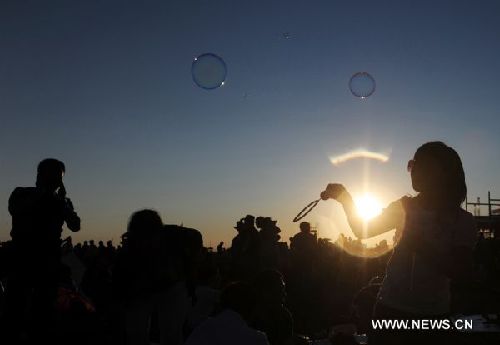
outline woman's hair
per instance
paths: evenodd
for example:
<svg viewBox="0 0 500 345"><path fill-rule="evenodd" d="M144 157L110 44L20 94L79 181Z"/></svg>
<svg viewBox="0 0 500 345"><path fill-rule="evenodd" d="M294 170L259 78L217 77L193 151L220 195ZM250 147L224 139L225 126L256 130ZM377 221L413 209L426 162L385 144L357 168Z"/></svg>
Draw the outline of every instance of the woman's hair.
<svg viewBox="0 0 500 345"><path fill-rule="evenodd" d="M132 214L129 221L127 231L129 235L140 237L147 236L163 228L163 224L160 215L156 211L149 209L143 209Z"/></svg>
<svg viewBox="0 0 500 345"><path fill-rule="evenodd" d="M417 192L423 193L434 206L441 209L450 209L460 207L467 195L467 189L465 181L465 176L461 160L458 154L454 149L439 141L425 143L419 147L414 156L414 167L412 171L412 182L414 187Z"/></svg>

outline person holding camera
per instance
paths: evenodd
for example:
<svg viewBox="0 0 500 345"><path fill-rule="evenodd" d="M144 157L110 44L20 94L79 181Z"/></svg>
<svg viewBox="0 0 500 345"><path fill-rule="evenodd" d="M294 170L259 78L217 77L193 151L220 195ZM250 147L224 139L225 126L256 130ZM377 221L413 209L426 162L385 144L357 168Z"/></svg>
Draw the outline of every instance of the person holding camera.
<svg viewBox="0 0 500 345"><path fill-rule="evenodd" d="M61 264L61 235L64 222L71 231L76 232L80 230L80 218L74 210L71 200L66 196L66 192L63 182L65 167L64 163L58 160L50 158L40 162L37 169L36 187L16 187L9 199L8 208L12 217L11 242L12 247L10 269L8 275L6 293L7 297L6 315L7 331L15 338L22 332L28 319L32 321L31 329L43 333L49 332L54 310Z"/></svg>
<svg viewBox="0 0 500 345"><path fill-rule="evenodd" d="M353 198L342 184L329 184L321 194L323 200L334 199L341 203L352 231L359 239L372 237L396 228L398 240L387 266L385 277L379 290L374 310L374 319L434 319L446 317L450 312L450 280L455 279L468 280L472 267L473 248L477 232L474 216L461 208L467 193L464 171L460 157L454 149L441 142L428 142L419 147L407 167L411 175L412 188L419 193L415 196L406 196L392 203L378 216L367 222L363 222L356 214ZM391 332L375 332L370 335L370 344L418 343L422 341L415 332L400 330ZM429 332L426 336L436 337L439 332Z"/></svg>

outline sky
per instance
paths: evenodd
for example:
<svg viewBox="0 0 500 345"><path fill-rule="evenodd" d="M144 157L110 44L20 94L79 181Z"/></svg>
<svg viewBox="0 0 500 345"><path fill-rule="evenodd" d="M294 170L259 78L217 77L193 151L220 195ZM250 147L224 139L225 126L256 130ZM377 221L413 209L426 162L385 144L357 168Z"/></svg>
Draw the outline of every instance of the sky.
<svg viewBox="0 0 500 345"><path fill-rule="evenodd" d="M65 186L82 220L82 230L72 236L76 241L113 239L115 244L126 229L128 218L134 211L145 208L157 209L165 223L186 225L202 231L205 245L215 246L221 240L229 246L237 220L247 214L276 218L284 241L299 230L292 218L331 182L343 183L355 196L369 191L385 205L412 191L406 164L420 144L438 139L455 148L462 158L470 199L500 196L500 101L500 1L471 1L240 1L236 0L130 1L119 0L49 1L3 0L0 4L0 241L9 239L11 219L7 209L9 195L16 186L34 186L37 162L51 156L66 163ZM222 87L212 90L201 89L193 81L190 68L194 58L205 53L218 54L227 64L227 79ZM336 238L340 233L350 234L342 209L335 201L321 202L305 219L318 227L320 237ZM351 95L348 84L352 74L366 70L376 81L376 91L364 100ZM358 158L334 166L329 158L360 148L389 155L388 162ZM72 234L66 229L62 237Z"/></svg>

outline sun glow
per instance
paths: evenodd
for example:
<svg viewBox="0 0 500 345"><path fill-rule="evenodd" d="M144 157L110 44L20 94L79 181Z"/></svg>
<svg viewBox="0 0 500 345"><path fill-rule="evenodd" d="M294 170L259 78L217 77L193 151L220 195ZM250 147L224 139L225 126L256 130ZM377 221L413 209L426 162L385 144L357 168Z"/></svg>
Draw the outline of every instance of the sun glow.
<svg viewBox="0 0 500 345"><path fill-rule="evenodd" d="M366 194L362 196L354 199L355 203L358 214L364 221L368 221L381 213L382 209L381 203L376 198L369 194Z"/></svg>

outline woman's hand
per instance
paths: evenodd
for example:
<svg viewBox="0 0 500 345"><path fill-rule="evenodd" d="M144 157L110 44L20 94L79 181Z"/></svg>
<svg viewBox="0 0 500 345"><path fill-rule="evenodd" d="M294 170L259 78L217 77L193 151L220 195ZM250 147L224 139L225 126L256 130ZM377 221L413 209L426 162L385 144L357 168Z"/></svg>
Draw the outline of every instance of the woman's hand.
<svg viewBox="0 0 500 345"><path fill-rule="evenodd" d="M342 194L343 194L347 191L345 187L341 184L336 183L332 183L327 185L326 189L320 194L322 200L334 199L338 201Z"/></svg>

